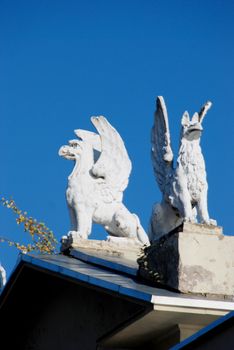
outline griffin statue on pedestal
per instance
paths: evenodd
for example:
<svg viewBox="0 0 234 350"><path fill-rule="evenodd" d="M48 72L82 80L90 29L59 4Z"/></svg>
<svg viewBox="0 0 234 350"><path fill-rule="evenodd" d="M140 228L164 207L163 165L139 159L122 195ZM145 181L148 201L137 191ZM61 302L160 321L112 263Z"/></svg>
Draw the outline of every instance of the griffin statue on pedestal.
<svg viewBox="0 0 234 350"><path fill-rule="evenodd" d="M109 234L111 236L133 238L142 245L149 244L148 237L143 228L137 215L129 212L122 202L123 197L123 193L128 184L128 180L132 166L123 141L119 134L110 124L104 116L91 117L92 122L99 134L84 130L74 130L79 139L69 141L69 145L62 146L59 151L59 155L69 160L73 160L75 163L74 169L68 178L68 184L66 195L72 226L67 237L71 242L77 242L81 239L86 239L90 235L92 228L92 222L101 224Z"/></svg>
<svg viewBox="0 0 234 350"><path fill-rule="evenodd" d="M207 194L208 186L206 176L205 164L200 145L200 138L203 130L202 123L205 116L212 104L208 101L201 109L199 113L195 113L191 119L187 111L183 114L181 123L182 125L179 153L175 168L173 162L173 153L171 147L169 125L167 111L163 97L159 96L157 99L155 117L151 135L151 141L152 147L151 152L153 167L156 179L162 194L162 202L154 205L152 213L149 234L150 239L153 240L173 230L184 221L188 221L194 223L198 222L209 225L216 225L216 221L209 218L207 206Z"/></svg>

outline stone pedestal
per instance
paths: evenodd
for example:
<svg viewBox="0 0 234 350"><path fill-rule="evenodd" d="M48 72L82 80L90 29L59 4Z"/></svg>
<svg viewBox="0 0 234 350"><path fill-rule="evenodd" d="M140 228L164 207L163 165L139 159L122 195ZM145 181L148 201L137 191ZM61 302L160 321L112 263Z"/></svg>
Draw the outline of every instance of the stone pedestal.
<svg viewBox="0 0 234 350"><path fill-rule="evenodd" d="M138 259L140 275L152 282L157 282L165 286L179 291L185 293L190 293L234 297L234 237L223 235L221 227L219 227L188 223L184 223L181 227L164 236L145 249L145 255Z"/></svg>
<svg viewBox="0 0 234 350"><path fill-rule="evenodd" d="M100 252L102 256L111 257L116 257L133 261L136 263L137 260L142 253L143 246L139 242L138 240L132 238L118 237L108 236L106 240L99 240L83 239L81 238L75 242L71 242L68 246L62 246L67 249L62 249L63 252L67 250L69 255L69 251L76 250L89 252L91 254L98 255Z"/></svg>

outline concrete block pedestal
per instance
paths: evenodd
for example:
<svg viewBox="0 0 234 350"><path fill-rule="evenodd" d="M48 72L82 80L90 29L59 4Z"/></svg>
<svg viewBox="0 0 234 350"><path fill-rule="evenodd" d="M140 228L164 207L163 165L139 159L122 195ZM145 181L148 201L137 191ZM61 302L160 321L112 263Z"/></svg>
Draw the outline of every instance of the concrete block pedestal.
<svg viewBox="0 0 234 350"><path fill-rule="evenodd" d="M143 247L137 240L132 238L118 237L108 236L106 240L99 240L83 239L81 238L75 242L71 242L67 247L64 245L68 252L72 250L82 250L90 253L96 255L100 253L102 256L111 257L118 257L123 259L127 259L136 263L136 259L137 260L141 254ZM62 249L63 252L66 249Z"/></svg>
<svg viewBox="0 0 234 350"><path fill-rule="evenodd" d="M142 277L152 282L157 282L164 286L177 290L183 293L189 293L211 295L233 298L234 294L234 237L223 235L222 228L218 227L198 224L184 223L181 227L164 236L145 249L145 255L138 259L139 267L139 272Z"/></svg>

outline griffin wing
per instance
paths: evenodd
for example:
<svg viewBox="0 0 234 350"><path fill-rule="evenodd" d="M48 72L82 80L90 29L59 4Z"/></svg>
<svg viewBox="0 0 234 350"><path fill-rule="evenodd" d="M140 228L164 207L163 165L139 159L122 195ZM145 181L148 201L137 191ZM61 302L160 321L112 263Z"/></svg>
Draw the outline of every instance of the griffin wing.
<svg viewBox="0 0 234 350"><path fill-rule="evenodd" d="M93 124L97 130L100 136L101 144L101 152L100 156L92 168L92 172L95 177L101 178L105 179L106 184L116 193L123 192L126 188L128 184L129 175L130 175L132 166L123 141L121 137L117 131L113 128L106 118L102 116L92 117L91 120Z"/></svg>
<svg viewBox="0 0 234 350"><path fill-rule="evenodd" d="M173 154L171 146L169 126L168 117L166 106L164 100L162 96L158 96L157 98L155 115L154 122L151 133L151 146L152 144L151 152L152 162L155 175L157 181L160 189L162 193L165 193L165 186L167 182L168 176L171 172L173 168Z"/></svg>
<svg viewBox="0 0 234 350"><path fill-rule="evenodd" d="M82 140L92 145L93 149L94 149L99 152L101 152L101 140L99 135L93 132L88 131L80 129L76 129L78 130L74 130L75 134Z"/></svg>

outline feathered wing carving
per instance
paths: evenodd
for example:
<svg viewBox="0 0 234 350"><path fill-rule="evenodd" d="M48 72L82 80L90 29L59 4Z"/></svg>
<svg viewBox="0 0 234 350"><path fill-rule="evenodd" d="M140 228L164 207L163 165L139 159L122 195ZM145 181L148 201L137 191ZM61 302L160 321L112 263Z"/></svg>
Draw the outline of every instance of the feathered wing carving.
<svg viewBox="0 0 234 350"><path fill-rule="evenodd" d="M166 106L164 100L162 96L158 96L157 98L155 116L151 134L151 146L152 144L151 152L152 162L155 175L160 189L162 193L165 193L165 188L167 181L168 174L170 174L173 168L173 153L171 147L169 125L167 111Z"/></svg>
<svg viewBox="0 0 234 350"><path fill-rule="evenodd" d="M82 140L90 144L93 148L95 150L99 152L101 152L101 142L100 135L96 134L96 133L80 129L76 129L78 130L74 130L75 134Z"/></svg>
<svg viewBox="0 0 234 350"><path fill-rule="evenodd" d="M183 114L181 122L181 132L179 152L175 167L173 167L173 155L170 142L169 124L166 107L162 97L158 97L154 123L152 130L151 140L152 144L152 160L155 176L163 196L161 203L156 203L153 208L149 233L152 239L157 239L163 235L168 233L180 225L184 221L188 221L194 223L198 222L209 225L216 225L215 220L210 219L207 204L207 194L208 186L206 176L205 163L200 145L200 139L203 131L202 122L207 112L210 108L212 104L208 101L202 107L199 113L195 113L191 119L187 111Z"/></svg>
<svg viewBox="0 0 234 350"><path fill-rule="evenodd" d="M78 242L80 238L88 238L92 229L92 222L102 225L110 236L133 239L132 244L149 244L149 240L147 235L140 223L140 221L136 214L131 213L122 202L123 192L127 187L132 165L123 141L119 134L103 116L91 117L91 120L98 133L99 134L79 129L74 131L80 140L69 140L69 146L61 146L59 154L67 159L75 161L74 169L68 178L67 197L67 202L71 220L71 229L62 242L64 250L73 242Z"/></svg>
<svg viewBox="0 0 234 350"><path fill-rule="evenodd" d="M90 119L97 130L100 136L101 144L101 152L100 156L97 161L92 168L92 172L95 177L105 179L105 182L113 189L118 192L123 192L126 188L128 184L129 176L131 172L132 166L127 152L123 141L119 134L103 116L93 117Z"/></svg>
<svg viewBox="0 0 234 350"><path fill-rule="evenodd" d="M90 170L94 178L102 180L99 184L99 188L102 194L103 201L107 203L114 201L112 200L122 201L123 191L127 188L130 173L132 168L130 160L123 141L119 133L111 125L104 116L100 116L96 117L91 117L92 122L99 134L96 133L80 129L75 130L75 134L84 142L90 144L94 151L94 163Z"/></svg>

